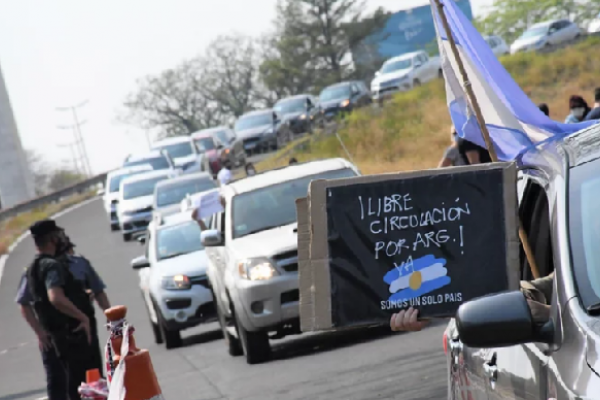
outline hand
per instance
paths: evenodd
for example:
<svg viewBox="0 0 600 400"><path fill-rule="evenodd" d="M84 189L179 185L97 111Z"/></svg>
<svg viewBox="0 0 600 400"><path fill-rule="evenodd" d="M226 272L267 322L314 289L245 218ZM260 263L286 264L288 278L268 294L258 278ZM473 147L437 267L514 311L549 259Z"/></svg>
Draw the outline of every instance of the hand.
<svg viewBox="0 0 600 400"><path fill-rule="evenodd" d="M38 340L38 342L40 350L46 351L52 347L52 343L50 337L48 333L44 331L42 331L37 334Z"/></svg>
<svg viewBox="0 0 600 400"><path fill-rule="evenodd" d="M400 311L400 312L393 315L390 320L390 326L393 331L419 331L429 323L429 320L418 320L418 310L411 307L409 309Z"/></svg>
<svg viewBox="0 0 600 400"><path fill-rule="evenodd" d="M80 325L73 331L75 332L84 331L87 337L88 344L91 344L92 339L91 332L90 322L88 318L86 316L85 319L81 321L80 320Z"/></svg>

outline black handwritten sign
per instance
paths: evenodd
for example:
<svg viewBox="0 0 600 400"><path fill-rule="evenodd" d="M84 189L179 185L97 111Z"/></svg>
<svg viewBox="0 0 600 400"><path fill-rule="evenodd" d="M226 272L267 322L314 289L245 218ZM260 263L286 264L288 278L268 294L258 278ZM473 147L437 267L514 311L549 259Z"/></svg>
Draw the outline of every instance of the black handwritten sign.
<svg viewBox="0 0 600 400"><path fill-rule="evenodd" d="M394 175L356 178L311 183L311 209L317 209L311 221L315 230L319 210L325 210L326 221L321 238L325 243L312 243L313 253L318 258L319 253L328 258L331 320L332 327L347 327L388 321L391 313L410 307L419 308L421 317L438 317L453 316L459 305L470 299L518 287L518 253L516 183L516 168L510 163L493 164ZM325 207L314 207L314 201L324 203Z"/></svg>

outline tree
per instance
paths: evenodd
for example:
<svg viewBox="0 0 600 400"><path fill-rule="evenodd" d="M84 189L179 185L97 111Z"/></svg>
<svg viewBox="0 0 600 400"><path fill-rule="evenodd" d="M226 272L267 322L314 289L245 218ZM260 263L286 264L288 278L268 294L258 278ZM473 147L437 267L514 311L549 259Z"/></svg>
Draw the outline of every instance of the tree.
<svg viewBox="0 0 600 400"><path fill-rule="evenodd" d="M314 88L319 89L326 85L356 76L357 72L352 62L351 51L364 43L365 39L382 29L387 21L389 14L380 9L369 15L363 15L365 0L279 0L276 24L276 35L273 40L274 55L266 59L261 68L262 77L269 88L289 94L301 92Z"/></svg>
<svg viewBox="0 0 600 400"><path fill-rule="evenodd" d="M200 89L206 97L216 104L223 115L238 117L260 105L264 105L268 98L262 91L259 79L260 54L256 41L249 37L238 34L218 36L207 48L203 56L197 61L203 65L204 84Z"/></svg>
<svg viewBox="0 0 600 400"><path fill-rule="evenodd" d="M48 185L49 192L53 192L61 190L73 185L85 179L85 176L82 175L67 168L61 168L54 171L49 174Z"/></svg>
<svg viewBox="0 0 600 400"><path fill-rule="evenodd" d="M25 153L26 160L33 178L36 196L41 196L47 193L48 188L49 172L49 168L47 164L41 155L33 150L26 150Z"/></svg>
<svg viewBox="0 0 600 400"><path fill-rule="evenodd" d="M167 70L156 76L148 76L138 81L138 90L127 97L125 104L126 114L121 117L122 121L135 123L146 129L155 129L161 132L160 136L188 135L198 130L218 125L223 121L224 117L218 104L205 96L204 89L208 84L203 75L201 59L193 59L182 63L173 69Z"/></svg>
<svg viewBox="0 0 600 400"><path fill-rule="evenodd" d="M567 18L581 25L594 18L600 11L600 0L591 0L583 2L578 0L495 0L489 13L476 21L476 25L482 33L499 35L510 42L517 38L525 30L533 24L547 20L558 18Z"/></svg>

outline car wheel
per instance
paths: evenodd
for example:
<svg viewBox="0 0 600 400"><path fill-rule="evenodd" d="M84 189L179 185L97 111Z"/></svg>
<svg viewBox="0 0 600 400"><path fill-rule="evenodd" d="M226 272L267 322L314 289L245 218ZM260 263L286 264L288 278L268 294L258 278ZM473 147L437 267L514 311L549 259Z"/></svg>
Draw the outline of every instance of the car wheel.
<svg viewBox="0 0 600 400"><path fill-rule="evenodd" d="M161 330L158 324L153 322L150 314L149 307L146 303L146 296L145 298L143 291L142 293L142 297L144 302L146 306L146 309L148 316L152 329L156 344L162 344L164 341L162 335Z"/></svg>
<svg viewBox="0 0 600 400"><path fill-rule="evenodd" d="M267 361L271 355L271 349L267 332L250 332L245 330L235 312L234 314L237 330L246 360L248 364L258 364Z"/></svg>
<svg viewBox="0 0 600 400"><path fill-rule="evenodd" d="M181 347L183 343L180 332L179 330L168 330L165 322L160 312L157 312L158 316L159 324L160 329L162 338L164 338L165 344L167 349L172 349L176 348Z"/></svg>
<svg viewBox="0 0 600 400"><path fill-rule="evenodd" d="M111 231L118 231L119 229L119 225L115 224L111 224Z"/></svg>
<svg viewBox="0 0 600 400"><path fill-rule="evenodd" d="M131 239L132 235L129 233L124 233L123 235L123 239L125 242L129 242Z"/></svg>
<svg viewBox="0 0 600 400"><path fill-rule="evenodd" d="M228 349L228 353L232 356L240 356L244 354L241 344L239 339L233 336L228 332L227 327L227 321L225 317L221 311L213 291L211 290L217 311L218 321L220 326Z"/></svg>
<svg viewBox="0 0 600 400"><path fill-rule="evenodd" d="M438 73L438 77L442 79L444 78L443 71L442 69L439 69Z"/></svg>
<svg viewBox="0 0 600 400"><path fill-rule="evenodd" d="M413 87L417 87L421 86L421 82L417 79L416 78L413 82Z"/></svg>

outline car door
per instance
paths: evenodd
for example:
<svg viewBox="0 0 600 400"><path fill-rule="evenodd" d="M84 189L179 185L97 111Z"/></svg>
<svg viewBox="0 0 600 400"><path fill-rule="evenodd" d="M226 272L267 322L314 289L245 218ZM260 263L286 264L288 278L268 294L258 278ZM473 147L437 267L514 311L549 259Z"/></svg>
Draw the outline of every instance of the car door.
<svg viewBox="0 0 600 400"><path fill-rule="evenodd" d="M455 399L474 400L479 400L491 398L499 399L496 386L497 382L497 373L498 363L503 367L507 362L508 357L504 353L498 354L499 349L491 349L485 348L477 349L464 346L459 337L453 320L449 326L448 341L450 364L453 369L450 374L450 385L449 390L454 390L453 395ZM521 205L529 178L520 171L517 183L518 200ZM494 379L492 384L490 378Z"/></svg>
<svg viewBox="0 0 600 400"><path fill-rule="evenodd" d="M155 257L155 252L151 251L155 239L150 230L146 232L144 255L150 264L150 268L143 268L138 271L140 282L140 287L149 313L152 320L155 322L157 321L154 308L152 304L152 300L150 292L150 279L152 271L152 265L156 262Z"/></svg>
<svg viewBox="0 0 600 400"><path fill-rule="evenodd" d="M218 299L224 312L229 315L230 306L225 283L225 278L226 266L225 262L227 258L226 256L225 227L225 211L214 215L212 219L212 228L220 232L223 239L223 245L210 248L211 262L213 269L211 276L211 284Z"/></svg>
<svg viewBox="0 0 600 400"><path fill-rule="evenodd" d="M484 365L488 386L489 400L514 399L546 399L547 385L548 344L528 343L527 344L489 350ZM541 275L547 277L554 269L551 230L552 211L548 199L552 199L552 193L548 191L550 184L545 178L537 174L528 176L520 207L520 216ZM528 280L533 279L526 258L523 254L521 272L522 279ZM552 302L556 303L556 296L554 292Z"/></svg>

